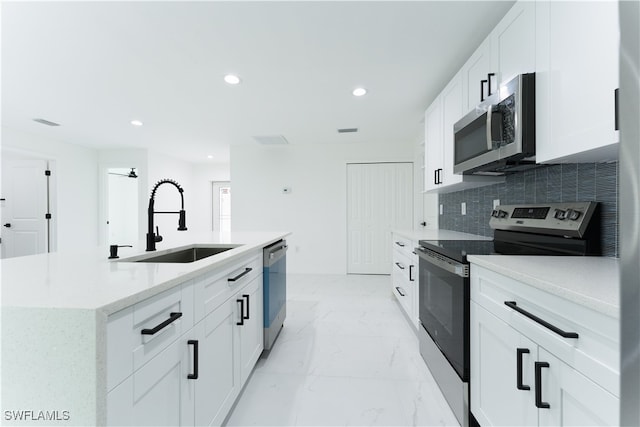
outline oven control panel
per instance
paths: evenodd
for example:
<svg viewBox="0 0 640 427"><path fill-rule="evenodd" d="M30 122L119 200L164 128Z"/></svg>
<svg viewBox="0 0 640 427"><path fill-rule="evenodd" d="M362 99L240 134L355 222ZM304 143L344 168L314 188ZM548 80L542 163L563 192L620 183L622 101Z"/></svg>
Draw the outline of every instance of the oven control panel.
<svg viewBox="0 0 640 427"><path fill-rule="evenodd" d="M565 202L563 203L531 204L515 205L499 205L492 211L489 224L494 229L517 231L573 237L583 237L587 227L596 209L597 202Z"/></svg>

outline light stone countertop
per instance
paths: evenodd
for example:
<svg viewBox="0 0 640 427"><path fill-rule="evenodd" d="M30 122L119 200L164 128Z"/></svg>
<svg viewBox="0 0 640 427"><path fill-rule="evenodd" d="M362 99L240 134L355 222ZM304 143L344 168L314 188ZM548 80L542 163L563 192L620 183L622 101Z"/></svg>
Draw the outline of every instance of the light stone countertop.
<svg viewBox="0 0 640 427"><path fill-rule="evenodd" d="M287 232L245 232L241 233L213 233L208 236L199 235L195 240L193 236L185 235L182 241L167 241L157 244L156 255L194 244L225 244L241 246L192 263L148 263L126 262L126 258L134 257L150 253L145 251L145 242L140 242L132 248L119 248L119 260L108 260L109 250L108 245L75 252L55 253L6 259L1 261L2 295L2 307L15 307L96 310L105 315L111 314L213 269L228 264L281 239L291 234Z"/></svg>
<svg viewBox="0 0 640 427"><path fill-rule="evenodd" d="M473 274L473 265L481 266L503 275L561 297L615 318L619 318L620 305L619 284L619 259L607 257L539 256L483 255L468 255L468 259L472 265L470 274Z"/></svg>
<svg viewBox="0 0 640 427"><path fill-rule="evenodd" d="M440 229L423 229L421 230L392 230L392 233L396 233L409 239L418 241L419 240L492 240L494 238L472 234Z"/></svg>

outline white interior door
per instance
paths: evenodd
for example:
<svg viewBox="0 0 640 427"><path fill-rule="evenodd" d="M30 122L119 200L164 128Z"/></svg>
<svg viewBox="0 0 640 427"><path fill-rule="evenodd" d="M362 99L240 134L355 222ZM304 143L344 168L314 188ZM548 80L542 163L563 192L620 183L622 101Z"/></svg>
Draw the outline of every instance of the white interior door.
<svg viewBox="0 0 640 427"><path fill-rule="evenodd" d="M1 238L0 244L2 258L7 258L28 255L32 255L47 252L47 221L45 217L47 210L47 178L44 173L47 168L47 160L35 159L14 159L3 156L2 167L1 223L2 227L0 232Z"/></svg>
<svg viewBox="0 0 640 427"><path fill-rule="evenodd" d="M347 164L347 250L348 256L347 273L352 274L391 274L391 230L396 229L411 229L413 221L413 163L368 163L366 164Z"/></svg>

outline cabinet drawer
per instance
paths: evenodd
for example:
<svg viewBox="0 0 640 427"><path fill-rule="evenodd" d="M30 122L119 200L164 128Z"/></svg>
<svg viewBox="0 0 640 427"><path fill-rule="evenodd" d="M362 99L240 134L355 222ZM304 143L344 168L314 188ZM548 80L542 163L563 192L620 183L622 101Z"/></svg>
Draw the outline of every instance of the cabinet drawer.
<svg viewBox="0 0 640 427"><path fill-rule="evenodd" d="M413 252L418 243L410 239L405 238L395 233L392 237L393 242L392 246L394 250L394 253L398 253L402 254L410 259L414 255Z"/></svg>
<svg viewBox="0 0 640 427"><path fill-rule="evenodd" d="M531 339L576 370L580 371L614 395L619 397L619 328L617 319L595 311L569 300L528 285L479 266L471 264L471 299L524 335ZM564 337L512 307L504 302L515 302L517 307L562 331L577 333L578 338Z"/></svg>
<svg viewBox="0 0 640 427"><path fill-rule="evenodd" d="M190 280L186 282L109 316L107 326L107 389L110 390L174 341L194 324L193 310L194 306L193 286Z"/></svg>
<svg viewBox="0 0 640 427"><path fill-rule="evenodd" d="M262 274L263 267L262 252L259 252L230 265L223 269L207 274L195 279L194 289L196 305L195 306L195 321L198 322L226 301L236 290L252 281L253 279Z"/></svg>

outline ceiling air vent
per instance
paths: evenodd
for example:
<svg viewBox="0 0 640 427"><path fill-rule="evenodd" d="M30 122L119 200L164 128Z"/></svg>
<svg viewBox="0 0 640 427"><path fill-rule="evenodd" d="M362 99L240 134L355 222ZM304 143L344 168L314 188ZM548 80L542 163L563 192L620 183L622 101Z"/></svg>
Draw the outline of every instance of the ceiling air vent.
<svg viewBox="0 0 640 427"><path fill-rule="evenodd" d="M342 129L337 129L338 133L354 133L358 132L358 128L340 128Z"/></svg>
<svg viewBox="0 0 640 427"><path fill-rule="evenodd" d="M283 145L288 144L288 141L281 135L272 135L270 136L253 136L254 139L259 143L265 145Z"/></svg>
<svg viewBox="0 0 640 427"><path fill-rule="evenodd" d="M54 126L60 126L60 124L53 122L40 118L34 118L33 121L37 122L44 125L56 127Z"/></svg>

